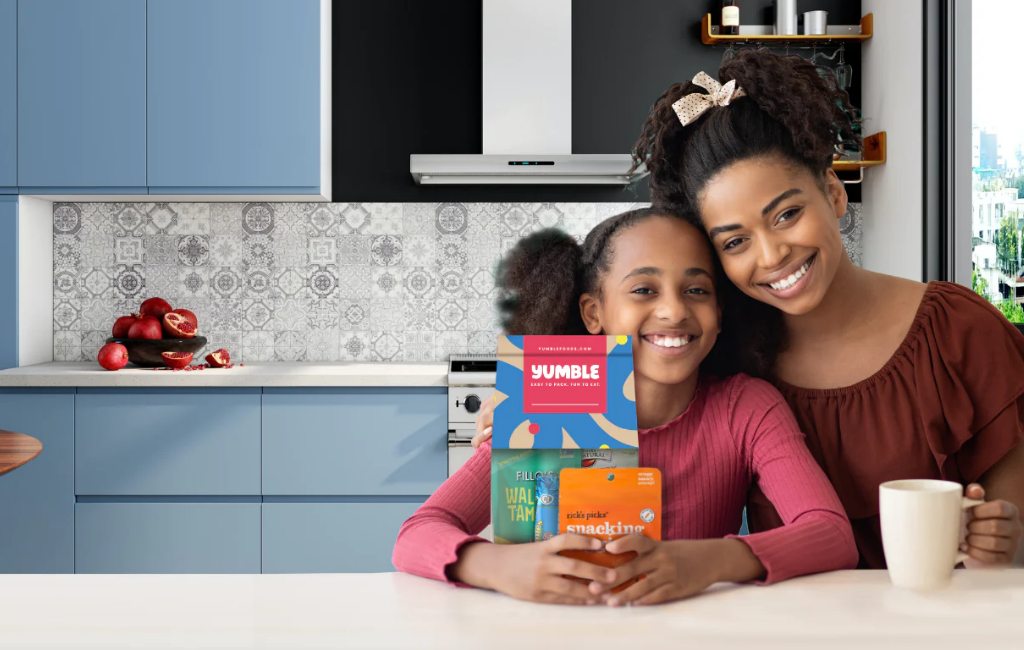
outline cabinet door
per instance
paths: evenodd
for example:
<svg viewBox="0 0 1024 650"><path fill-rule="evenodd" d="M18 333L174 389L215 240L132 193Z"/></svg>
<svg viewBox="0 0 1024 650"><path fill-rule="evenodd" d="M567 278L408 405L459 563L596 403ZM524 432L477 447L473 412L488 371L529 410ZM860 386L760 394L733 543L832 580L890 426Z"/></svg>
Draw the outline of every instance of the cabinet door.
<svg viewBox="0 0 1024 650"><path fill-rule="evenodd" d="M74 573L74 398L74 389L0 389L0 428L33 436L42 442L42 451L34 460L0 477L0 573Z"/></svg>
<svg viewBox="0 0 1024 650"><path fill-rule="evenodd" d="M114 192L146 193L146 5L138 0L19 0L18 13L18 181L23 193L36 191L90 193Z"/></svg>
<svg viewBox="0 0 1024 650"><path fill-rule="evenodd" d="M0 0L0 193L16 192L17 180L17 0Z"/></svg>
<svg viewBox="0 0 1024 650"><path fill-rule="evenodd" d="M110 503L80 502L75 505L75 573L260 573L260 506L259 502L245 503Z"/></svg>
<svg viewBox="0 0 1024 650"><path fill-rule="evenodd" d="M421 503L368 502L364 503L263 503L263 573L360 573L389 572L394 570L391 559L395 541L402 523L415 512Z"/></svg>
<svg viewBox="0 0 1024 650"><path fill-rule="evenodd" d="M148 174L151 193L202 193L209 188L240 193L319 193L320 177L320 0L148 0Z"/></svg>
<svg viewBox="0 0 1024 650"><path fill-rule="evenodd" d="M263 495L309 495L430 495L447 478L447 401L444 389L344 389L340 388L276 389L266 388L263 397Z"/></svg>
<svg viewBox="0 0 1024 650"><path fill-rule="evenodd" d="M18 324L19 305L18 300L18 205L16 196L0 196L0 316L0 370L18 366L19 353ZM0 429L5 428L0 420Z"/></svg>
<svg viewBox="0 0 1024 650"><path fill-rule="evenodd" d="M141 496L156 495L260 495L260 388L141 389L80 389L75 409L76 427L76 494Z"/></svg>

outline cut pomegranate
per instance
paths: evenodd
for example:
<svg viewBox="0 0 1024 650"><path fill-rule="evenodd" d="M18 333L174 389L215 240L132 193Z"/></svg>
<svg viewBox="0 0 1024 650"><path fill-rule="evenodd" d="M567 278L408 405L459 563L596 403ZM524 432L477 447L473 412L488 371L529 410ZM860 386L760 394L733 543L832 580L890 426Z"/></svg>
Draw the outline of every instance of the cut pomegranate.
<svg viewBox="0 0 1024 650"><path fill-rule="evenodd" d="M192 338L196 336L197 330L196 326L184 316L178 313L170 312L163 317L164 329L172 338Z"/></svg>
<svg viewBox="0 0 1024 650"><path fill-rule="evenodd" d="M197 318L193 312L187 309L176 309L169 312L182 315L190 322L195 326L198 327L198 323Z"/></svg>
<svg viewBox="0 0 1024 650"><path fill-rule="evenodd" d="M137 321L137 315L119 317L116 321L112 329L112 336L119 339L128 338L128 334L130 327Z"/></svg>
<svg viewBox="0 0 1024 650"><path fill-rule="evenodd" d="M230 365L230 355L228 349L219 349L205 356L205 358L208 364L212 367L224 367Z"/></svg>
<svg viewBox="0 0 1024 650"><path fill-rule="evenodd" d="M97 361L105 370L118 370L124 367L128 362L129 359L126 347L119 343L108 343L101 348L98 354Z"/></svg>
<svg viewBox="0 0 1024 650"><path fill-rule="evenodd" d="M162 338L162 329L159 320L152 316L146 315L140 315L130 327L128 331L128 338L133 339L158 339Z"/></svg>
<svg viewBox="0 0 1024 650"><path fill-rule="evenodd" d="M148 299L142 303L139 310L142 315L149 315L161 320L164 315L172 310L171 306L166 300L156 297Z"/></svg>
<svg viewBox="0 0 1024 650"><path fill-rule="evenodd" d="M166 365L172 368L179 369L189 366L193 358L193 353L179 352L165 352L161 355Z"/></svg>

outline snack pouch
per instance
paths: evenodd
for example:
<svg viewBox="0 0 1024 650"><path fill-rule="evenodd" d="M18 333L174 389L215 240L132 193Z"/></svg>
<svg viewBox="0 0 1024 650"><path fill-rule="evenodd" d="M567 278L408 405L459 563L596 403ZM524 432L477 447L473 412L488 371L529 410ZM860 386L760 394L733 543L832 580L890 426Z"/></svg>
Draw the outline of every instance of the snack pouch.
<svg viewBox="0 0 1024 650"><path fill-rule="evenodd" d="M524 543L534 541L537 509L536 482L538 477L553 477L556 481L561 468L580 468L580 450L540 449L536 450L510 449L493 449L491 474L492 496L492 524L495 543ZM557 522L554 527L557 532Z"/></svg>
<svg viewBox="0 0 1024 650"><path fill-rule="evenodd" d="M625 336L503 336L499 337L492 447L492 519L495 543L527 543L557 532L557 497L557 476L562 468L638 466L638 439L635 404L631 337ZM538 509L537 476L555 477L541 486L553 500L546 508Z"/></svg>
<svg viewBox="0 0 1024 650"><path fill-rule="evenodd" d="M661 540L661 472L654 468L621 468L606 470L566 468L562 470L559 477L559 533L573 533L594 537L606 542L631 534L642 535L654 540ZM612 554L603 551L575 551L561 551L561 555L611 568L625 564L636 557L636 553ZM613 588L612 593L618 593L644 576L640 576ZM590 581L572 578L585 583Z"/></svg>

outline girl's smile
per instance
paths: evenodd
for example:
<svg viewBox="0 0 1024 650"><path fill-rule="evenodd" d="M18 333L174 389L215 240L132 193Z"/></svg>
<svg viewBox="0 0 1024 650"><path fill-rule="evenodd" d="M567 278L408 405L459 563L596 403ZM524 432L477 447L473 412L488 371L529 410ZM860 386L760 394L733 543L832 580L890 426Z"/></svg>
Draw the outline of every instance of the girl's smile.
<svg viewBox="0 0 1024 650"><path fill-rule="evenodd" d="M634 337L635 369L640 386L649 381L668 387L695 380L700 364L713 348L719 332L721 315L714 280L714 259L705 237L695 226L681 219L660 216L650 218L618 233L611 245L610 260L599 290L581 297L582 314L590 333L626 334Z"/></svg>

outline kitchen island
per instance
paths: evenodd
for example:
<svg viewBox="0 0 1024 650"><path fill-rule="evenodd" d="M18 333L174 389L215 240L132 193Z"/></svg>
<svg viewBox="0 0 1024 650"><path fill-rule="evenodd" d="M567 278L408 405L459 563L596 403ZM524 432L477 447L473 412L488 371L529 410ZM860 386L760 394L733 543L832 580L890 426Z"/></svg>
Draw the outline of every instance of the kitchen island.
<svg viewBox="0 0 1024 650"><path fill-rule="evenodd" d="M402 574L253 575L178 575L0 576L0 647L23 648L361 648L510 648L644 648L873 648L985 649L1020 648L1024 630L1024 569L957 571L949 590L919 594L892 587L885 571L844 571L797 579L769 587L718 585L699 597L658 607L610 609L605 607L578 608L524 603L495 593L458 588Z"/></svg>

